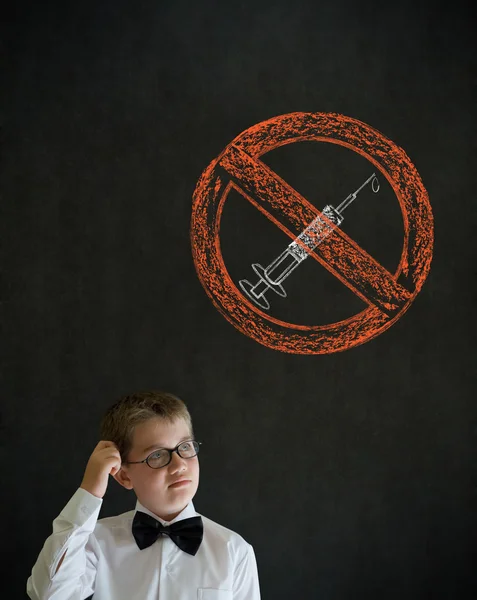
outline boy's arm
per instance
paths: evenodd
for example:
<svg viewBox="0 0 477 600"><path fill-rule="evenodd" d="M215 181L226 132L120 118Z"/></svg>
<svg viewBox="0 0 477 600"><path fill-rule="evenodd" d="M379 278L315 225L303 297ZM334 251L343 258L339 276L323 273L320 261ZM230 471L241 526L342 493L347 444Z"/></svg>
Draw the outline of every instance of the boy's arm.
<svg viewBox="0 0 477 600"><path fill-rule="evenodd" d="M236 567L234 572L233 595L233 600L260 600L260 592L257 565L253 547L249 544L247 544L247 551L244 557Z"/></svg>
<svg viewBox="0 0 477 600"><path fill-rule="evenodd" d="M98 517L103 497L106 491L110 475L115 475L121 468L121 456L117 444L108 440L101 440L96 446L88 461L81 485L53 524L53 533L46 541L27 582L27 593L32 600L46 600L50 598L65 600L83 600L93 593L99 552L99 548L93 533Z"/></svg>
<svg viewBox="0 0 477 600"><path fill-rule="evenodd" d="M57 518L53 522L53 533L47 538L28 579L27 584L27 594L33 600L46 600L50 598L60 598L64 600L83 600L93 594L99 550L97 543L92 533L95 527L103 499L99 498L82 488L78 489Z"/></svg>

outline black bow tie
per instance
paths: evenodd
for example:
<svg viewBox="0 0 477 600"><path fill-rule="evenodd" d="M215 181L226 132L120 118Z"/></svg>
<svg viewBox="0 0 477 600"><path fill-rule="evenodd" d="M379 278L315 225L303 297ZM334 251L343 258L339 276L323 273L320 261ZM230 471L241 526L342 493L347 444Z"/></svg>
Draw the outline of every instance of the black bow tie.
<svg viewBox="0 0 477 600"><path fill-rule="evenodd" d="M158 520L143 512L137 511L134 517L132 525L132 532L140 551L152 545L156 541L160 534L167 534L177 546L188 554L195 555L199 548L203 538L203 525L201 516L197 516L178 521L169 526L164 526Z"/></svg>

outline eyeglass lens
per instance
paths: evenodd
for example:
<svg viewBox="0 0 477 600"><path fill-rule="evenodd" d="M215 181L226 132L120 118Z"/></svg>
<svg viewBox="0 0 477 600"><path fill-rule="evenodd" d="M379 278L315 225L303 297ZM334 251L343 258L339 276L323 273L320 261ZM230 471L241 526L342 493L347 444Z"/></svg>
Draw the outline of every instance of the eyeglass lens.
<svg viewBox="0 0 477 600"><path fill-rule="evenodd" d="M170 454L168 450L164 449L160 449L152 453L148 458L148 463L151 468L159 468L166 465L170 459ZM194 441L185 441L177 449L180 456L185 459L194 457L198 454L199 448L199 444Z"/></svg>

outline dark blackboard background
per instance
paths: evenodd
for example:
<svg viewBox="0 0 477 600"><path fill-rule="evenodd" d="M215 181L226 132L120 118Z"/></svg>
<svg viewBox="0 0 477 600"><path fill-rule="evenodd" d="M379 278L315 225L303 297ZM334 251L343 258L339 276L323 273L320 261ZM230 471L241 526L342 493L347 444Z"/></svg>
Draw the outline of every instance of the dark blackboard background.
<svg viewBox="0 0 477 600"><path fill-rule="evenodd" d="M97 441L99 416L119 395L139 389L168 389L187 401L202 446L201 485L194 501L198 511L242 534L256 549L263 599L473 598L477 595L476 343L476 228L475 169L477 155L475 10L470 2L364 3L341 0L322 2L100 1L91 2L15 3L4 17L2 43L1 271L2 349L1 451L2 477L2 597L23 598L27 578L53 520L80 483L86 461ZM200 284L193 265L189 235L192 193L203 168L241 131L262 120L291 111L334 111L365 121L404 148L420 172L434 210L436 243L430 276L410 310L390 330L368 343L343 353L320 356L289 355L273 351L242 335L216 311ZM368 176L370 168L351 152L332 152L310 143L285 147L267 156L268 163L317 206L348 194ZM224 257L237 277L250 276L250 261L268 262L287 242L236 197L224 213ZM391 270L397 263L402 242L401 216L393 198L377 206L369 194L347 219L347 231ZM329 323L355 313L362 305L318 265L305 263L316 305L299 298L300 286L290 278L290 305L297 320ZM101 514L105 517L134 507L134 498L112 481Z"/></svg>

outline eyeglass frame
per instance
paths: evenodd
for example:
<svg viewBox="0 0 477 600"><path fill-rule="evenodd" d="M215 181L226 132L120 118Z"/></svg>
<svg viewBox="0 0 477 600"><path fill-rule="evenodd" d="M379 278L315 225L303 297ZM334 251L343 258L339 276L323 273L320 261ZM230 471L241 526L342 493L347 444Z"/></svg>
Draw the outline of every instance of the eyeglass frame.
<svg viewBox="0 0 477 600"><path fill-rule="evenodd" d="M174 449L163 448L159 448L151 452L144 460L140 461L125 461L124 464L139 464L146 463L148 467L155 470L166 467L171 463L172 459L172 455L175 451L182 460L188 460L197 456L199 452L200 448L198 448L196 454L191 457L182 457L179 452L179 447L183 444L188 442L192 442L198 444L199 446L203 443L196 440L190 439L192 440L184 440L177 445ZM159 467L152 467L148 461L153 454L160 450L166 450L169 454L169 459L167 463Z"/></svg>

